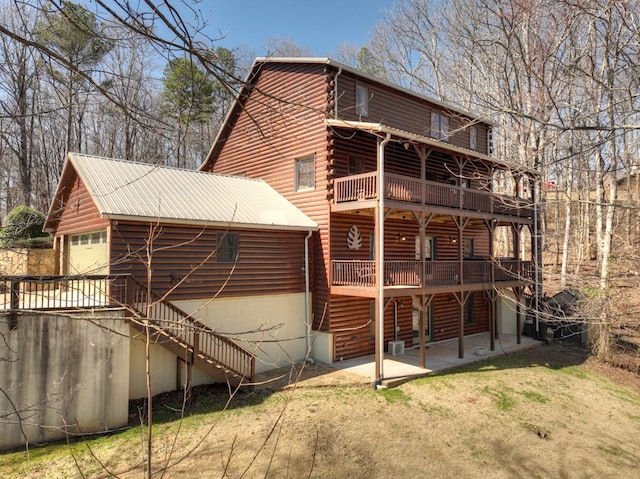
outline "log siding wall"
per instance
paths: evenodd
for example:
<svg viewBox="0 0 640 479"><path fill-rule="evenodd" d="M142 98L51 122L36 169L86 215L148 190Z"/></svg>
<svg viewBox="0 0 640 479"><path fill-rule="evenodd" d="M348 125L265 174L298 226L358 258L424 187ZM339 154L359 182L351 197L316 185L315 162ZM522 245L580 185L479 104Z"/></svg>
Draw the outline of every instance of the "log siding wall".
<svg viewBox="0 0 640 479"><path fill-rule="evenodd" d="M152 290L163 295L180 281L185 279L167 299L172 300L211 298L215 295L222 297L296 293L304 291L304 244L305 232L290 232L270 230L238 229L231 228L229 232L239 233L239 254L237 263L217 263L216 258L216 237L218 233L225 233L224 229L177 225L151 225L133 222L119 221L112 229L112 274L130 273L146 284L147 271L145 250L148 237L153 236L151 265L152 273Z"/></svg>
<svg viewBox="0 0 640 479"><path fill-rule="evenodd" d="M58 206L61 210L56 230L56 236L60 236L72 234L106 229L109 224L108 220L100 217L99 212L86 187L79 177L75 177L67 181L68 193L64 195L63 204Z"/></svg>
<svg viewBox="0 0 640 479"><path fill-rule="evenodd" d="M331 91L325 65L269 64L262 65L255 83L255 88L251 88L246 97L241 99L244 108L237 108L230 116L229 121L205 165L207 170L225 174L240 174L250 177L263 179L319 225L319 233L315 233L312 240L313 272L313 304L314 328L326 331L331 327L328 316L329 288L327 280L329 272L329 212L327 196L327 178L328 142L325 124L328 100ZM315 157L315 188L302 191L295 191L295 160L310 156Z"/></svg>
<svg viewBox="0 0 640 479"><path fill-rule="evenodd" d="M449 131L454 132L446 143L463 148L469 149L470 137L468 126L473 120L458 113L447 112L442 106L379 83L375 83L367 79L357 77L345 71L338 78L338 110L341 119L353 121L368 121L387 125L416 134L431 137L431 112L448 115L449 121ZM369 88L369 113L367 117L357 116L355 106L356 102L355 95L356 85L361 85ZM489 149L488 140L489 125L473 122L477 129L477 152L487 154Z"/></svg>

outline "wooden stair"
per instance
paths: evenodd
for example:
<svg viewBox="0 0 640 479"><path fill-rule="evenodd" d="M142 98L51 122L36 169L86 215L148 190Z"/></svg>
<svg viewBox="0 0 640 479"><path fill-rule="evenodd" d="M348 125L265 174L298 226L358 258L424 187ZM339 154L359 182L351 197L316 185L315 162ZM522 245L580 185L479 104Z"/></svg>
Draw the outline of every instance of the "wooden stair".
<svg viewBox="0 0 640 479"><path fill-rule="evenodd" d="M161 345L185 361L190 372L192 366L196 366L216 379L236 385L253 383L255 375L255 356L242 348L230 339L217 333L145 286L130 275L117 275L65 276L0 276L0 309L7 311L9 318L9 330L16 329L19 310L78 310L108 307L125 307L130 323L135 329L145 334L148 327L152 341Z"/></svg>
<svg viewBox="0 0 640 479"><path fill-rule="evenodd" d="M143 284L131 277L132 288L128 288L129 296L126 306L129 310L130 323L136 330L145 333L148 326L151 341L162 346L185 361L188 366L195 366L219 381L229 383L235 386L253 383L255 375L255 355L243 349L230 339L217 333L161 297L147 289Z"/></svg>

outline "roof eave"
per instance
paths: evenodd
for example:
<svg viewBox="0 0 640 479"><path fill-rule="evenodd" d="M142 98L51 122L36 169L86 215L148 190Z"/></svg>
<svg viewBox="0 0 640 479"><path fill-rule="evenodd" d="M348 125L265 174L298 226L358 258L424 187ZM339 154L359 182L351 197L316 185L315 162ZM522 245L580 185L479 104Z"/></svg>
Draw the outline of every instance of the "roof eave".
<svg viewBox="0 0 640 479"><path fill-rule="evenodd" d="M230 221L221 222L201 220L187 220L179 218L163 218L147 216L138 216L107 213L100 214L100 216L111 221L123 221L150 222L164 224L185 225L217 228L232 229L274 230L283 231L299 231L303 232L316 231L319 229L317 225L286 225L266 224L244 223L228 222Z"/></svg>

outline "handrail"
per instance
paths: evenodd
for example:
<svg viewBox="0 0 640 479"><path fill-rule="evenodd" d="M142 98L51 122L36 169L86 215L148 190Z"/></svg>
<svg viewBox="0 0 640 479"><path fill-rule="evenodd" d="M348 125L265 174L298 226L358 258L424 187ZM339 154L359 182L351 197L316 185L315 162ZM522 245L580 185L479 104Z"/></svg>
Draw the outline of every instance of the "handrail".
<svg viewBox="0 0 640 479"><path fill-rule="evenodd" d="M205 325L149 289L137 279L131 277L130 281L132 285L131 297L128 303L144 318L150 319L155 326L186 344L191 346L193 356L203 355L220 364L233 373L253 380L255 368L255 355L245 350L228 338L218 334Z"/></svg>
<svg viewBox="0 0 640 479"><path fill-rule="evenodd" d="M391 173L385 173L385 185L384 189L385 199L396 201L472 211L521 217L528 217L532 215L533 209L530 203L521 198L498 194L493 192L454 185ZM377 182L378 171L343 177L334 179L334 204L374 199L378 197Z"/></svg>
<svg viewBox="0 0 640 479"><path fill-rule="evenodd" d="M117 275L63 276L0 276L0 311L5 310L9 312L10 330L17 326L17 310L78 310L90 308L123 307L127 309L129 314L149 321L149 325L178 344L192 355L191 362L198 358L216 364L234 374L253 380L255 373L255 355L243 349L230 339L217 333L148 288L129 274Z"/></svg>

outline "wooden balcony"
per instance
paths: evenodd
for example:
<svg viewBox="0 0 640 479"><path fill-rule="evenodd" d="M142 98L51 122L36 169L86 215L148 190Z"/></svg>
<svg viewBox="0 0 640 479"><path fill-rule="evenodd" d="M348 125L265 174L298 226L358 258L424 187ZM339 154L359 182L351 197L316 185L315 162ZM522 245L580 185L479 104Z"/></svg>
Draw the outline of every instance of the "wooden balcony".
<svg viewBox="0 0 640 479"><path fill-rule="evenodd" d="M409 204L484 213L491 215L503 215L524 218L532 218L534 213L532 205L524 199L498 195L488 191L466 188L458 186L399 175L386 173L385 178L385 199ZM378 176L378 171L334 179L334 205L347 206L354 208L359 208L359 201L365 208L367 200L375 200L378 196L377 188Z"/></svg>
<svg viewBox="0 0 640 479"><path fill-rule="evenodd" d="M392 288L454 290L463 289L470 286L476 286L468 289L479 289L478 286L491 285L493 272L494 283L518 283L525 284L533 281L534 275L531 261L499 260L493 261L481 260L465 260L462 264L462 272L460 266L460 261L385 261L384 268L384 288ZM333 260L331 264L331 281L332 287L339 287L375 289L376 273L375 261L345 260Z"/></svg>

